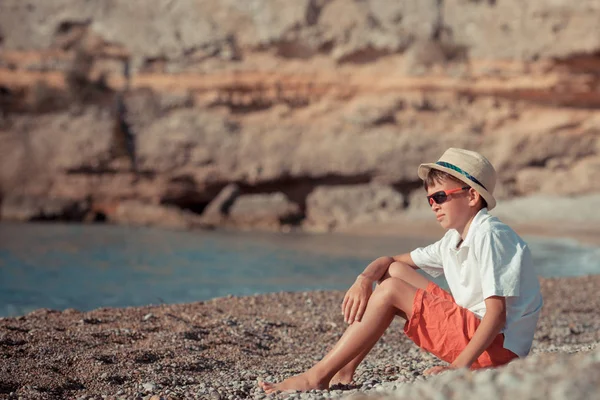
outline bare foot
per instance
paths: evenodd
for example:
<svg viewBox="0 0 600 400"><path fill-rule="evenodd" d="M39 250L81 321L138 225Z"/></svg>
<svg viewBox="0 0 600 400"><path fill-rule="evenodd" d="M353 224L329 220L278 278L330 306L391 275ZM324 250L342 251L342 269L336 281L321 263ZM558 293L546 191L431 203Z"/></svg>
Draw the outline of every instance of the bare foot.
<svg viewBox="0 0 600 400"><path fill-rule="evenodd" d="M274 383L259 381L258 385L268 394L276 392L297 391L323 390L328 388L329 385L318 382L312 382L306 374L300 374L287 379L280 383Z"/></svg>
<svg viewBox="0 0 600 400"><path fill-rule="evenodd" d="M330 383L330 387L336 385L349 385L353 383L353 373L351 372L347 372L343 370L341 370L333 377Z"/></svg>

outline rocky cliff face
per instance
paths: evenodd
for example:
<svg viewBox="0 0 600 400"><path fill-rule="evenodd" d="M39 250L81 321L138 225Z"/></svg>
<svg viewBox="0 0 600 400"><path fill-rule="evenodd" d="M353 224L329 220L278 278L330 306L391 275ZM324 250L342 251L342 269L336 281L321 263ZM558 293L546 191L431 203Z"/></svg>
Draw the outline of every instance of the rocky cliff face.
<svg viewBox="0 0 600 400"><path fill-rule="evenodd" d="M504 198L540 193L572 195L600 192L600 33L598 1L591 0L573 2L537 1L390 0L187 0L175 2L148 0L141 4L123 0L101 1L50 0L42 2L7 0L0 2L0 186L3 218L105 220L145 223L257 226L272 228L293 225L331 229L356 220L379 221L417 206L422 194L416 172L419 163L437 159L448 146L480 150L496 165L500 180L496 196Z"/></svg>

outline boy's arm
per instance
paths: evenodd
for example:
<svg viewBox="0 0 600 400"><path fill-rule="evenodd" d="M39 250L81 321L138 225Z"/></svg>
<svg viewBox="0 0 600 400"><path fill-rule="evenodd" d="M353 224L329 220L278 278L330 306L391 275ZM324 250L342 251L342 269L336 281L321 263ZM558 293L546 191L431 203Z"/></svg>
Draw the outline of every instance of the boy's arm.
<svg viewBox="0 0 600 400"><path fill-rule="evenodd" d="M379 258L370 263L360 275L357 279L365 279L371 283L371 284L378 281L382 279L387 272L389 267L393 262L397 261L405 263L412 267L414 269L418 269L417 265L415 264L410 255L410 253L406 253L392 257L387 256Z"/></svg>
<svg viewBox="0 0 600 400"><path fill-rule="evenodd" d="M488 348L504 326L506 321L506 304L505 297L497 296L492 296L485 299L486 309L486 313L471 340L461 353L451 365L450 368L469 368L474 361L482 354L484 350ZM434 373L441 372L447 368L441 367L435 367L425 372Z"/></svg>
<svg viewBox="0 0 600 400"><path fill-rule="evenodd" d="M403 262L415 269L419 269L411 258L410 253L407 253L392 257L387 256L378 258L369 264L361 274L359 275L354 283L347 292L342 303L342 312L345 322L352 324L355 320L360 321L366 307L369 298L373 290L373 283L379 281L384 277L388 270L390 265L395 261Z"/></svg>
<svg viewBox="0 0 600 400"><path fill-rule="evenodd" d="M482 354L484 350L488 348L504 326L506 321L506 304L505 297L497 296L492 296L485 299L486 308L486 312L473 337L463 351L451 365L456 368L470 367L473 362Z"/></svg>

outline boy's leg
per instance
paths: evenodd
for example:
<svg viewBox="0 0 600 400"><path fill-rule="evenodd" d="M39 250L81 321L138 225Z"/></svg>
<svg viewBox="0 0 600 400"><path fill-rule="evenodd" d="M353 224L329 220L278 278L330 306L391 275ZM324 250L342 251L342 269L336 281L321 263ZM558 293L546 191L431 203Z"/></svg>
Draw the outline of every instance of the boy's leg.
<svg viewBox="0 0 600 400"><path fill-rule="evenodd" d="M370 346L371 347L366 348L357 356L353 359L340 370L331 380L330 385L334 385L339 384L347 385L352 383L354 379L354 374L359 365L370 352L377 342ZM406 314L402 311L397 311L396 316L406 319Z"/></svg>
<svg viewBox="0 0 600 400"><path fill-rule="evenodd" d="M380 283L391 277L401 279L416 288L426 289L430 281L407 264L400 262L393 262L388 269L388 271L379 282ZM348 384L352 382L354 374L358 366L367 355L375 344L362 352L341 369L332 379L331 384ZM396 314L405 319L406 319L406 315L402 312Z"/></svg>
<svg viewBox="0 0 600 400"><path fill-rule="evenodd" d="M307 371L277 384L261 382L260 386L268 393L279 391L323 389L328 388L332 378L340 369L362 353L372 348L385 331L398 311L404 312L409 318L412 314L413 303L417 288L398 278L388 278L377 287L369 300L365 313L361 320L352 324L329 353L320 361Z"/></svg>

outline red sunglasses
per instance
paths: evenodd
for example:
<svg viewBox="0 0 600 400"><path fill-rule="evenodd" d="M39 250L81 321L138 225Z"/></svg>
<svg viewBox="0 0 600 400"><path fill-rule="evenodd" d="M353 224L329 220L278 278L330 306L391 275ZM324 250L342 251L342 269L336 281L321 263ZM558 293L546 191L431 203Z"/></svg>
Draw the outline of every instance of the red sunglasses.
<svg viewBox="0 0 600 400"><path fill-rule="evenodd" d="M431 195L427 196L427 199L430 206L432 206L434 202L439 205L447 201L450 194L465 190L470 189L469 185L464 187L458 188L444 191L440 191L436 192Z"/></svg>

